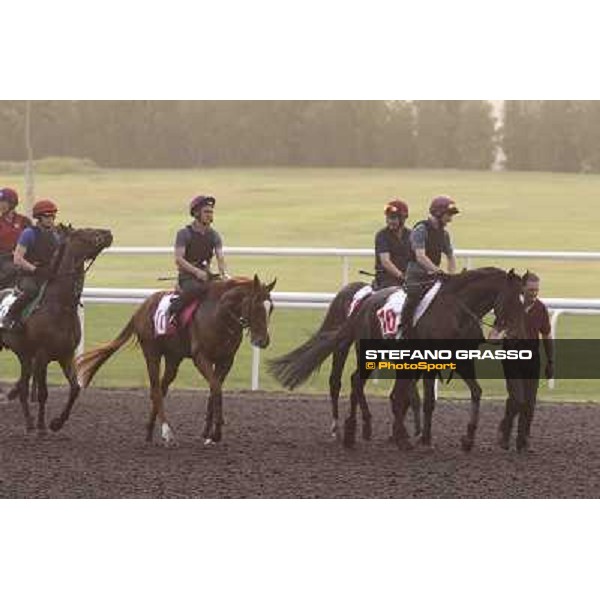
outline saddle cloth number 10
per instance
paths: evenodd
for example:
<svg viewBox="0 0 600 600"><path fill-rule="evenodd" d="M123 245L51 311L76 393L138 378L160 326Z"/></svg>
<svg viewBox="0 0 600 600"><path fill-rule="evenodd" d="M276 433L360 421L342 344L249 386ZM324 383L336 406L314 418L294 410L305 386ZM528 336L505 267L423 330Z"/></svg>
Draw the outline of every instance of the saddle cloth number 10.
<svg viewBox="0 0 600 600"><path fill-rule="evenodd" d="M376 313L380 323L382 334L385 336L391 335L395 335L397 331L398 325L398 317L396 313L393 309L383 307Z"/></svg>

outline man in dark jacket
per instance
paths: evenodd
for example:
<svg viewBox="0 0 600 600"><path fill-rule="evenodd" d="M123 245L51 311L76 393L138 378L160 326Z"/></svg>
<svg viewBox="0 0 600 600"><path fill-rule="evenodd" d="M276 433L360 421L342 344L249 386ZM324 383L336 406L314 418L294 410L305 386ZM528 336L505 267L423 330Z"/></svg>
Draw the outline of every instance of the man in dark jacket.
<svg viewBox="0 0 600 600"><path fill-rule="evenodd" d="M539 298L540 279L535 273L527 271L523 277L523 301L526 315L525 320L527 339L523 340L525 347L533 351L533 359L530 364L515 367L514 361L502 361L508 395L504 417L499 428L501 447L508 448L514 417L519 413L517 440L517 450L521 451L529 449L530 432L537 400L541 362L539 343L541 337L546 357L545 375L548 380L554 378L554 341L552 337L550 318L547 308ZM505 347L511 347L511 344L519 344L519 339L515 342L510 340L505 343Z"/></svg>
<svg viewBox="0 0 600 600"><path fill-rule="evenodd" d="M404 226L405 222L409 215L408 205L400 199L393 199L385 207L386 227L377 232L375 239L375 273L374 290L394 286L399 286L404 280L410 254L410 229Z"/></svg>

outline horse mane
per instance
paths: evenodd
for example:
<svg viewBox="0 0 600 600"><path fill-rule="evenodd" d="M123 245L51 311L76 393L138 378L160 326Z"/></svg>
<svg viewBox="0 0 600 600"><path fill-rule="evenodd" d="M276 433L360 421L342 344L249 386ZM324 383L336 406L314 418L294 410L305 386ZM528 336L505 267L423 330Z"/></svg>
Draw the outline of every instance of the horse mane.
<svg viewBox="0 0 600 600"><path fill-rule="evenodd" d="M228 280L216 281L212 282L209 289L208 298L215 299L219 299L226 293L234 289L238 289L253 284L253 279L241 276L237 276Z"/></svg>
<svg viewBox="0 0 600 600"><path fill-rule="evenodd" d="M494 276L505 276L506 272L499 268L495 267L482 267L476 269L468 270L455 274L446 276L444 280L443 291L452 293L467 286L477 283L484 279Z"/></svg>

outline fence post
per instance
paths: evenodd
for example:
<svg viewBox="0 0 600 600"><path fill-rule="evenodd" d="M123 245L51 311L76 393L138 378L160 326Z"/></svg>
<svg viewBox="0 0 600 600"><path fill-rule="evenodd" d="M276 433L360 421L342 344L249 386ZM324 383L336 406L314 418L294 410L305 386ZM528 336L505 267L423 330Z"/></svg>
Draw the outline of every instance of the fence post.
<svg viewBox="0 0 600 600"><path fill-rule="evenodd" d="M257 346L252 346L252 357L251 380L251 390L255 391L259 389L259 377L260 355L260 350Z"/></svg>
<svg viewBox="0 0 600 600"><path fill-rule="evenodd" d="M346 286L349 282L349 271L350 269L349 256L343 256L342 259L342 286Z"/></svg>
<svg viewBox="0 0 600 600"><path fill-rule="evenodd" d="M556 339L556 332L558 319L560 315L563 311L557 308L552 314L551 321L551 336ZM556 382L554 378L548 380L548 385L549 389L553 390L556 386Z"/></svg>
<svg viewBox="0 0 600 600"><path fill-rule="evenodd" d="M76 358L82 355L84 351L85 343L85 316L83 304L78 307L78 316L80 324L81 332L81 336L79 344L76 350Z"/></svg>

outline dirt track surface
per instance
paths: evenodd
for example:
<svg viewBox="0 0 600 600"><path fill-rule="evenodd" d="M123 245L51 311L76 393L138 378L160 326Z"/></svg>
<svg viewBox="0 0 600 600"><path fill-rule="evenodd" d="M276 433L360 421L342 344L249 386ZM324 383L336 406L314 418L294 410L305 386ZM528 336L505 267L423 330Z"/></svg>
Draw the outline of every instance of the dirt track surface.
<svg viewBox="0 0 600 600"><path fill-rule="evenodd" d="M25 434L19 402L0 403L0 498L169 498L310 497L314 498L379 497L509 498L514 497L600 497L600 404L540 404L533 429L534 452L519 456L514 450L504 451L495 445L495 431L504 407L498 402L483 403L477 445L469 455L460 450L458 442L468 420L468 403L439 401L434 418L434 448L401 453L387 441L391 425L387 402L372 399L373 440L365 443L359 436L355 449L347 450L329 437L329 407L324 398L250 393L225 393L224 406L226 423L223 442L213 447L204 447L200 436L207 393L175 391L166 404L179 445L171 449L144 443L144 429L149 403L144 390L86 390L63 431L38 438L36 434ZM54 388L48 406L48 420L58 414L66 397L66 390Z"/></svg>

